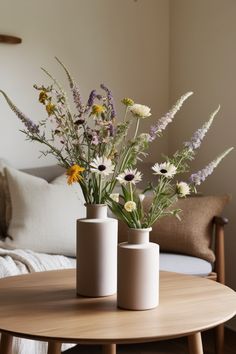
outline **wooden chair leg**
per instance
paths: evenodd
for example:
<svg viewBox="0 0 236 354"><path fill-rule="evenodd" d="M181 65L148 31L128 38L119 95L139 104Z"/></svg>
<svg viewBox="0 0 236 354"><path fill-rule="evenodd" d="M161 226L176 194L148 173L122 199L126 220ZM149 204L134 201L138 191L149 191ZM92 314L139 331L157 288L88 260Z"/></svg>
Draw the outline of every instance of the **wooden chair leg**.
<svg viewBox="0 0 236 354"><path fill-rule="evenodd" d="M60 342L54 341L49 341L48 344L48 349L47 354L61 354L61 348L62 344Z"/></svg>
<svg viewBox="0 0 236 354"><path fill-rule="evenodd" d="M225 258L224 235L224 226L222 225L217 224L216 226L216 230L215 235L216 235L215 242L215 251L216 259L215 266L215 270L217 274L217 281L222 284L225 284Z"/></svg>
<svg viewBox="0 0 236 354"><path fill-rule="evenodd" d="M222 325L218 325L215 329L215 353L218 354L223 354L224 352L224 324L220 324Z"/></svg>
<svg viewBox="0 0 236 354"><path fill-rule="evenodd" d="M12 354L12 345L13 337L11 335L4 333L3 332L1 336L0 349L0 353L3 354Z"/></svg>
<svg viewBox="0 0 236 354"><path fill-rule="evenodd" d="M202 344L201 333L199 332L193 334L188 336L188 340L189 354L203 354L203 349Z"/></svg>
<svg viewBox="0 0 236 354"><path fill-rule="evenodd" d="M116 354L116 344L109 344L107 345L103 345L103 354Z"/></svg>

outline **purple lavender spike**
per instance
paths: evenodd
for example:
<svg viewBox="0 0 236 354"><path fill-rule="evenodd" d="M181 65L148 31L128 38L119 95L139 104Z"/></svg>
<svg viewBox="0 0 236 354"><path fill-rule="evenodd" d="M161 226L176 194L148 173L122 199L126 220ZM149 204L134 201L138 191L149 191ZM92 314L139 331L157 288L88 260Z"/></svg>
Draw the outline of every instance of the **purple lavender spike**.
<svg viewBox="0 0 236 354"><path fill-rule="evenodd" d="M111 94L111 92L103 83L101 84L100 85L100 86L103 90L107 92L107 94Z"/></svg>
<svg viewBox="0 0 236 354"><path fill-rule="evenodd" d="M205 181L206 178L210 175L211 175L214 170L219 164L227 154L228 156L229 152L233 150L233 147L232 147L228 149L211 162L205 167L201 170L196 173L192 174L189 179L191 184L198 185Z"/></svg>
<svg viewBox="0 0 236 354"><path fill-rule="evenodd" d="M104 84L101 84L100 86L105 92L106 90L107 96L108 104L111 110L111 119L115 118L116 114L116 113L114 105L114 101L112 93Z"/></svg>
<svg viewBox="0 0 236 354"><path fill-rule="evenodd" d="M61 65L65 72L67 76L72 93L75 105L80 115L81 114L83 113L83 106L82 102L79 88L74 81L70 73L64 64L56 57L55 58L60 65Z"/></svg>
<svg viewBox="0 0 236 354"><path fill-rule="evenodd" d="M109 132L111 137L113 137L115 133L115 128L113 124L111 122L108 127Z"/></svg>
<svg viewBox="0 0 236 354"><path fill-rule="evenodd" d="M30 133L35 134L39 133L39 125L37 125L29 118L17 108L7 95L1 89L0 91L6 100L8 104L11 109L23 123L27 129Z"/></svg>
<svg viewBox="0 0 236 354"><path fill-rule="evenodd" d="M86 107L85 113L87 113L91 107L92 107L97 96L97 93L95 89L93 90L92 90L89 96L88 101Z"/></svg>
<svg viewBox="0 0 236 354"><path fill-rule="evenodd" d="M75 83L72 88L71 87L72 91L73 97L76 108L78 111L80 115L83 111L83 109L81 101L81 97L79 89L77 85Z"/></svg>
<svg viewBox="0 0 236 354"><path fill-rule="evenodd" d="M189 142L185 142L184 145L186 147L190 150L192 151L195 150L200 147L201 143L212 124L214 119L216 115L219 111L220 110L220 106L218 106L218 107L211 115L209 120L199 129L195 132Z"/></svg>
<svg viewBox="0 0 236 354"><path fill-rule="evenodd" d="M164 130L165 130L168 124L171 123L174 118L175 114L179 111L183 104L185 100L193 94L193 92L187 92L187 93L180 97L180 98L176 103L171 109L170 111L166 113L163 117L158 120L157 124L152 126L150 132L150 136L149 141L151 141L155 140L156 136L162 132Z"/></svg>

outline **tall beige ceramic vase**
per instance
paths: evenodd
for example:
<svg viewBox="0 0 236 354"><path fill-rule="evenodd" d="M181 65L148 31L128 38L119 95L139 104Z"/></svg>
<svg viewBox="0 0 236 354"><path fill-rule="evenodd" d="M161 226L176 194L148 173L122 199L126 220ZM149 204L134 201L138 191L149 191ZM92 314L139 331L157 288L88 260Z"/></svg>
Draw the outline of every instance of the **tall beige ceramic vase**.
<svg viewBox="0 0 236 354"><path fill-rule="evenodd" d="M102 204L86 205L87 213L87 218L77 220L77 294L82 296L95 297L108 296L116 293L117 289L117 248L118 238L117 233L118 229L117 220L107 217L107 206Z"/></svg>
<svg viewBox="0 0 236 354"><path fill-rule="evenodd" d="M149 242L149 235L151 228L145 229L129 229L128 242L121 243L118 247L118 278L117 301L119 307L131 310L146 310L154 308L159 305L159 245Z"/></svg>

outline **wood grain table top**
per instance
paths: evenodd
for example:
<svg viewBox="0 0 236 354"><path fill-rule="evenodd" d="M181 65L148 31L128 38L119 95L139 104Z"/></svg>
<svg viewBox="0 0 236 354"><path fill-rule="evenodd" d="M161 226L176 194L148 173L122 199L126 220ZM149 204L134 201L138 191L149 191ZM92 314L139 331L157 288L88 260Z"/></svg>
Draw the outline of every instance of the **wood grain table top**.
<svg viewBox="0 0 236 354"><path fill-rule="evenodd" d="M228 320L236 314L236 294L232 289L210 280L198 277L188 276L175 273L161 272L160 281L160 303L157 308L145 311L133 311L118 309L116 303L116 296L97 298L76 297L76 277L74 269L69 269L24 275L5 278L0 280L0 332L7 333L21 337L43 340L59 340L63 342L96 344L123 343L134 343L178 337L187 335L213 327Z"/></svg>

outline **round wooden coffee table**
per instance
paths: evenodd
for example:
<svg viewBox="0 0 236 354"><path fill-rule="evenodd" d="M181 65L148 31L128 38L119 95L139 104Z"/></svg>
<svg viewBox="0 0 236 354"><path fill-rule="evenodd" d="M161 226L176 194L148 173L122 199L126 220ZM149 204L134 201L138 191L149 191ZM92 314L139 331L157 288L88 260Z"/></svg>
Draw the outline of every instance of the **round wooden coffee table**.
<svg viewBox="0 0 236 354"><path fill-rule="evenodd" d="M190 354L202 354L201 331L211 328L226 321L236 314L236 295L234 291L211 280L195 277L166 272L161 272L160 281L160 305L153 310L141 311L128 311L117 308L115 296L96 298L77 297L75 289L75 270L68 270L44 272L6 278L0 280L0 331L2 335L0 350L0 354L11 354L12 337L14 336L44 341L49 341L48 354L60 354L61 343L102 344L106 354L114 354L116 350L116 344L123 343L134 343L154 341L179 337L188 336Z"/></svg>

